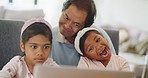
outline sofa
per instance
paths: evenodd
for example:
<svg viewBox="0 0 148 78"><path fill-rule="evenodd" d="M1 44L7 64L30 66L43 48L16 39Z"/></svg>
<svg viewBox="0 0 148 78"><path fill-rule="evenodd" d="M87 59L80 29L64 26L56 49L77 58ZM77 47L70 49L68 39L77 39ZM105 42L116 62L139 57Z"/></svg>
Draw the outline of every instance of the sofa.
<svg viewBox="0 0 148 78"><path fill-rule="evenodd" d="M136 28L134 28L131 26L120 25L120 26L114 28L117 28L119 31L119 55L123 57L129 62L131 70L132 71L135 73L136 77L137 78L142 78L143 74L146 73L147 73L148 76L148 59L147 60L148 56L148 34L147 36L148 31L141 30ZM145 73L144 71L144 67L146 67L147 65L147 70Z"/></svg>
<svg viewBox="0 0 148 78"><path fill-rule="evenodd" d="M2 68L13 56L18 55L23 55L23 51L22 53L19 47L19 41L21 40L19 40L21 28L24 23L24 21L16 20L0 20L0 71ZM105 29L105 30L109 35L110 36L116 51L118 52L118 46L119 34L118 30L110 29Z"/></svg>
<svg viewBox="0 0 148 78"><path fill-rule="evenodd" d="M25 21L31 19L31 18L40 17L44 17L45 15L43 9L35 8L37 7L27 8L20 7L10 6L6 6L8 7L0 5L0 19L10 19L17 20L21 20Z"/></svg>
<svg viewBox="0 0 148 78"><path fill-rule="evenodd" d="M119 46L118 55L126 59L128 62L130 66L131 71L134 72L134 73L136 77L137 78L143 78L141 77L145 74L143 73L147 73L146 76L147 74L147 78L148 76L148 34L147 36L148 31L144 31L134 28L133 30L133 27L129 26L122 25L114 26L107 24L101 25L102 28L115 29L117 29L119 32ZM147 69L146 69L147 71L144 72L145 66Z"/></svg>
<svg viewBox="0 0 148 78"><path fill-rule="evenodd" d="M12 20L0 20L0 71L1 69L13 56L18 55L23 55L23 51L22 53L19 46L20 36L20 32L21 28L24 23L24 21Z"/></svg>

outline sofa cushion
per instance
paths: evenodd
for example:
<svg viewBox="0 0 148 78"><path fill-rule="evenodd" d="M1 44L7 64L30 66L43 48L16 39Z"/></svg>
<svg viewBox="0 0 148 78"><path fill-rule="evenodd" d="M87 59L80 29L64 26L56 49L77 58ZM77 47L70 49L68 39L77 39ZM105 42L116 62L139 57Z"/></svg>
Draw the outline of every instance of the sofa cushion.
<svg viewBox="0 0 148 78"><path fill-rule="evenodd" d="M119 29L119 44L121 44L126 41L128 40L129 36L129 35L127 31L128 30L123 29Z"/></svg>
<svg viewBox="0 0 148 78"><path fill-rule="evenodd" d="M26 20L24 21L28 20L32 18L39 17L44 17L44 13L42 9L22 9L24 10L16 9L11 9L7 8L4 16L4 19L13 19L22 20Z"/></svg>

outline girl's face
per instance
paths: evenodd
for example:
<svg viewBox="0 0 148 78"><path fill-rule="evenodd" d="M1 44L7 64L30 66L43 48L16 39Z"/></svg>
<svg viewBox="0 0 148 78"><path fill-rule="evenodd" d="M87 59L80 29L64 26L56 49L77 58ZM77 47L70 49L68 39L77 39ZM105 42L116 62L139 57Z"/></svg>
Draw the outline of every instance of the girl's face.
<svg viewBox="0 0 148 78"><path fill-rule="evenodd" d="M37 63L44 63L47 59L49 56L51 49L51 43L47 37L43 35L40 34L32 37L24 44L23 45L22 41L20 46L22 51L25 52L25 60L27 64L32 65L36 64Z"/></svg>
<svg viewBox="0 0 148 78"><path fill-rule="evenodd" d="M88 58L96 60L103 61L110 59L111 54L109 46L105 38L103 38L103 36L92 31L90 32L88 32L88 36L84 42L84 56L85 54Z"/></svg>

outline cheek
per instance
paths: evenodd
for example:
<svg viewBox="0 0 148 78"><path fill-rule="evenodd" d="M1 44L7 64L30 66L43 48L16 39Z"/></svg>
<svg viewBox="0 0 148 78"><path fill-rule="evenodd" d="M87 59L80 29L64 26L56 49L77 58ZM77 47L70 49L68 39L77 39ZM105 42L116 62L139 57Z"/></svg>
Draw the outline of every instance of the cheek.
<svg viewBox="0 0 148 78"><path fill-rule="evenodd" d="M90 52L92 53L87 53L86 56L91 59L95 57L96 53L95 55L95 52Z"/></svg>
<svg viewBox="0 0 148 78"><path fill-rule="evenodd" d="M36 50L29 48L31 47L27 47L26 46L25 51L26 56L34 56L36 54Z"/></svg>
<svg viewBox="0 0 148 78"><path fill-rule="evenodd" d="M32 52L25 52L25 56L30 59L35 57L35 54Z"/></svg>
<svg viewBox="0 0 148 78"><path fill-rule="evenodd" d="M50 51L46 52L45 53L44 58L46 58L47 59L50 55Z"/></svg>
<svg viewBox="0 0 148 78"><path fill-rule="evenodd" d="M60 24L66 23L65 22L62 17L60 17L59 21L59 25Z"/></svg>
<svg viewBox="0 0 148 78"><path fill-rule="evenodd" d="M51 49L48 49L43 52L45 52L45 56L49 56L51 52Z"/></svg>
<svg viewBox="0 0 148 78"><path fill-rule="evenodd" d="M73 27L73 32L76 33L80 30L79 28L75 27L74 29Z"/></svg>
<svg viewBox="0 0 148 78"><path fill-rule="evenodd" d="M109 48L109 44L106 42L105 41L105 45L108 49Z"/></svg>

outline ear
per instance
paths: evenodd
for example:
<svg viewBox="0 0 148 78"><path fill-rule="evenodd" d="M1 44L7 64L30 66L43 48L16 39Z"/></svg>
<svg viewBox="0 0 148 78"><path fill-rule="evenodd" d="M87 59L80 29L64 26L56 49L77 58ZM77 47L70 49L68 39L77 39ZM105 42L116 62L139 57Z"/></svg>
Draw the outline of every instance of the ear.
<svg viewBox="0 0 148 78"><path fill-rule="evenodd" d="M25 46L22 41L21 39L20 42L20 48L22 52L25 52Z"/></svg>

